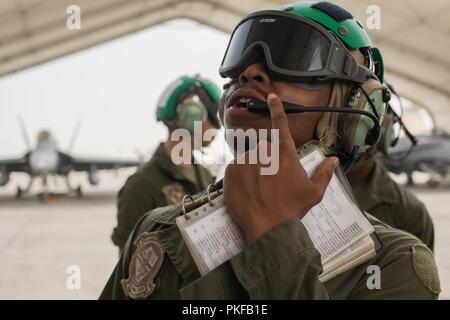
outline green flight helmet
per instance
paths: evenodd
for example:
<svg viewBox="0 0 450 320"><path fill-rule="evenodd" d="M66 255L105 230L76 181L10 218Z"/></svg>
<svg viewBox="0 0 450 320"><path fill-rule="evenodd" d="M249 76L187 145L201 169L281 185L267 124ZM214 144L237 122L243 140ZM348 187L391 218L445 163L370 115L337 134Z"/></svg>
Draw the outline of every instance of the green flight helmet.
<svg viewBox="0 0 450 320"><path fill-rule="evenodd" d="M181 76L171 83L163 92L157 104L156 116L157 120L165 123L176 118L178 125L192 132L193 130L195 121L204 121L207 117L214 127L219 128L220 122L217 115L218 105L221 95L220 89L211 81L202 77L198 74L191 76ZM198 97L198 100L192 99L193 96Z"/></svg>
<svg viewBox="0 0 450 320"><path fill-rule="evenodd" d="M327 2L304 1L285 5L280 8L280 10L304 17L319 23L330 31L346 46L350 49L360 49L366 56L372 65L368 66L377 76L381 83L383 82L384 72L383 58L378 48L372 47L372 42L363 25L357 20L346 10L334 4Z"/></svg>
<svg viewBox="0 0 450 320"><path fill-rule="evenodd" d="M371 113L379 119L379 126L374 126L372 120L367 117L362 117L355 123L354 130L348 130L344 132L338 132L338 136L343 137L348 141L348 146L352 146L351 150L335 150L339 155L341 161L341 165L346 169L350 166L357 157L360 152L362 152L378 142L380 138L380 126L383 120L386 108L386 104L390 98L389 90L383 85L384 71L383 59L380 51L376 48L372 47L371 39L361 23L354 18L351 13L336 5L328 2L320 2L305 1L285 5L279 10L306 18L320 24L332 33L349 51L358 50L364 55L366 61L365 66L375 75L377 79L368 79L360 86L354 86L347 98L347 103L349 107L366 111ZM349 122L343 125L349 127L351 122ZM364 95L360 90L364 88Z"/></svg>

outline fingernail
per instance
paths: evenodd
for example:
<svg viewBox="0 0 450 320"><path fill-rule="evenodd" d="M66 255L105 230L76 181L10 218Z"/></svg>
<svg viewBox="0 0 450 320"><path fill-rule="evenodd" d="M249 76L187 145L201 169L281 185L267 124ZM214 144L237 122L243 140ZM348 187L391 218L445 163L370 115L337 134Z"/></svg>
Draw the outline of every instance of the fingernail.
<svg viewBox="0 0 450 320"><path fill-rule="evenodd" d="M276 95L273 93L269 93L268 97L267 95L268 100L272 100L276 98Z"/></svg>

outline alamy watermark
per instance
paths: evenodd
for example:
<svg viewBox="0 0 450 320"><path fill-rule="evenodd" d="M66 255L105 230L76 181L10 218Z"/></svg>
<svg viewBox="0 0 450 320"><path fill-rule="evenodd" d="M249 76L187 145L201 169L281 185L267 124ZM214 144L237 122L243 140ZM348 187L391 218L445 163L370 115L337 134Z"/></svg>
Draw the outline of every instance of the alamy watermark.
<svg viewBox="0 0 450 320"><path fill-rule="evenodd" d="M68 276L66 280L66 286L68 290L80 290L81 288L81 270L80 266L76 265L69 265L66 269L66 274L68 274Z"/></svg>
<svg viewBox="0 0 450 320"><path fill-rule="evenodd" d="M67 7L66 12L69 15L66 20L66 25L67 29L72 30L80 30L81 28L81 8L77 5L71 5Z"/></svg>
<svg viewBox="0 0 450 320"><path fill-rule="evenodd" d="M366 281L366 285L369 290L380 290L381 288L381 271L379 266L377 265L369 265L367 268L366 273L370 275Z"/></svg>
<svg viewBox="0 0 450 320"><path fill-rule="evenodd" d="M366 12L368 16L366 21L366 25L369 30L380 30L381 28L381 8L377 5L371 5L367 7Z"/></svg>
<svg viewBox="0 0 450 320"><path fill-rule="evenodd" d="M225 142L234 149L237 157L234 161L238 164L255 164L259 163L261 166L260 171L261 175L274 175L278 173L279 167L279 129L261 129L257 130L252 128L247 130L239 129L225 129ZM202 121L195 121L193 134L188 129L179 128L174 130L170 136L170 140L177 143L171 153L171 159L173 163L177 165L184 164L190 164L192 160L196 163L202 163L202 156L192 159L192 154L193 150L201 150L203 140L210 143L215 135L216 129L210 129L203 131L202 126ZM226 157L215 159L215 164L226 164Z"/></svg>

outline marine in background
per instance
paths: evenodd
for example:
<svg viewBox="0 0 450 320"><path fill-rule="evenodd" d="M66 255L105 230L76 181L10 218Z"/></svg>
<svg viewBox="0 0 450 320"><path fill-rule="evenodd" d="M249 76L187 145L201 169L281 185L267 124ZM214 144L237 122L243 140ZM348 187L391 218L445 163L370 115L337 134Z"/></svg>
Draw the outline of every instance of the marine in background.
<svg viewBox="0 0 450 320"><path fill-rule="evenodd" d="M124 246L128 237L136 223L145 213L152 209L180 202L185 194L192 194L204 190L210 183L214 182L214 178L206 168L192 161L188 163L175 164L172 160L171 153L179 141L172 141L170 137L176 129L185 129L193 135L195 122L201 123L202 134L198 143L202 147L209 145L212 139L207 141L202 138L205 131L213 132L221 126L217 116L218 104L221 94L220 90L213 82L198 75L192 76L181 76L170 84L164 91L159 100L156 111L156 119L164 123L168 130L168 138L158 146L151 159L140 167L136 173L129 177L125 184L119 191L117 201L117 224L113 231L111 238L114 244L119 247L119 253ZM192 145L191 152L195 149ZM191 153L189 161L193 157Z"/></svg>

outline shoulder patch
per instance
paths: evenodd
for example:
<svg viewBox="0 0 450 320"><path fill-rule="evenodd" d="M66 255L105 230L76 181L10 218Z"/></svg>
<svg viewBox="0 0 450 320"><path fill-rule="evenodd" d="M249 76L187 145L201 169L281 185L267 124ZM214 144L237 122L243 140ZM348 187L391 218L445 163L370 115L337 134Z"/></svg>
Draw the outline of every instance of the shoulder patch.
<svg viewBox="0 0 450 320"><path fill-rule="evenodd" d="M438 272L435 262L434 257L430 249L424 245L417 244L412 247L413 263L414 270L416 274L424 286L429 289L432 293L437 294L441 293L440 283L439 279Z"/></svg>
<svg viewBox="0 0 450 320"><path fill-rule="evenodd" d="M176 204L181 202L185 194L186 194L182 185L178 183L174 183L163 186L161 190L165 197L166 201L169 205L172 204Z"/></svg>
<svg viewBox="0 0 450 320"><path fill-rule="evenodd" d="M146 299L154 290L157 285L153 282L161 267L164 260L164 251L155 233L144 232L134 243L136 247L136 249L132 256L129 267L129 278L121 280L121 285L126 295L133 299Z"/></svg>

